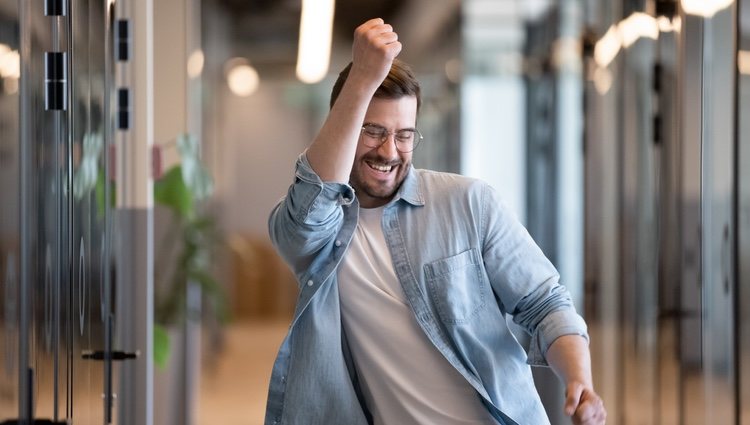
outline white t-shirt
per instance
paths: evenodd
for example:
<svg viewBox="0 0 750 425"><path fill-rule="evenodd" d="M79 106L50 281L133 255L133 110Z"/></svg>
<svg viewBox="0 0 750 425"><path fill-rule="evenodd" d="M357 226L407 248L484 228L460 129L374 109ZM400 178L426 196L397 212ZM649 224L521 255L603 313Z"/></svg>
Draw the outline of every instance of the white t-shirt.
<svg viewBox="0 0 750 425"><path fill-rule="evenodd" d="M363 394L376 425L427 424L498 424L483 405L478 394L431 343L418 325L395 273L381 226L382 208L370 209L360 208L358 224L352 242L338 270L338 277L343 327L361 383Z"/></svg>

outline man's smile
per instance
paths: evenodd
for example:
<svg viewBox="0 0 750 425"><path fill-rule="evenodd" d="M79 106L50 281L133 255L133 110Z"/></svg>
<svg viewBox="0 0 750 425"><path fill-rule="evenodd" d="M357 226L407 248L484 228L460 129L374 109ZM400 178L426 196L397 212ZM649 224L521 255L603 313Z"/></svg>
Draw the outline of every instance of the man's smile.
<svg viewBox="0 0 750 425"><path fill-rule="evenodd" d="M381 162L370 160L365 160L365 163L373 170L383 173L387 173L391 172L394 167L399 164L389 164Z"/></svg>

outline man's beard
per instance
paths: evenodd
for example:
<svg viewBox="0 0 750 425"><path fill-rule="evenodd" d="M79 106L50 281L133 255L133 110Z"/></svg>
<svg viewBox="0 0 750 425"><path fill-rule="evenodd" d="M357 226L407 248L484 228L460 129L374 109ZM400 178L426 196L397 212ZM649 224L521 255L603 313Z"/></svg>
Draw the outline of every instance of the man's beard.
<svg viewBox="0 0 750 425"><path fill-rule="evenodd" d="M356 192L364 194L373 199L377 199L383 201L389 201L396 193L405 179L412 162L390 161L392 162L380 161L374 158L369 158L380 163L391 164L398 168L392 172L398 173L392 181L392 184L384 185L363 177L365 171L363 167L369 167L365 161L368 158L362 158L359 164L359 168L356 168L350 177L350 183Z"/></svg>

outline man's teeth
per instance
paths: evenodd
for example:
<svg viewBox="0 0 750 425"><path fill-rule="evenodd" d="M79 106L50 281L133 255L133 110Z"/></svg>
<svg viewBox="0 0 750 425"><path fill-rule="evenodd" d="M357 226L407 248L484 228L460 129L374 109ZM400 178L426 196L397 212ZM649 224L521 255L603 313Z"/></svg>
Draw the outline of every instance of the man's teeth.
<svg viewBox="0 0 750 425"><path fill-rule="evenodd" d="M392 168L392 166L388 165L381 165L370 163L369 162L370 167L376 170L383 172L390 172Z"/></svg>

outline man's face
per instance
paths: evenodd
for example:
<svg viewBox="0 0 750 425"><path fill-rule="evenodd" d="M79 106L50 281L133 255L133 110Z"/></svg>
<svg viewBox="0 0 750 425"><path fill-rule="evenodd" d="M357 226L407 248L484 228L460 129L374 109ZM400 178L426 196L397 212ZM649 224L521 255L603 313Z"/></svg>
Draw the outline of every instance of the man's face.
<svg viewBox="0 0 750 425"><path fill-rule="evenodd" d="M405 178L411 163L412 153L402 153L397 150L393 134L388 135L387 139L380 147L373 148L366 146L363 141L366 136L361 134L358 143L354 162L350 178L350 183L355 190L361 206L365 208L375 208L386 204L391 200ZM399 130L415 128L417 109L417 98L412 96L395 99L373 98L369 106L364 119L364 124L373 124L383 127L392 133Z"/></svg>

